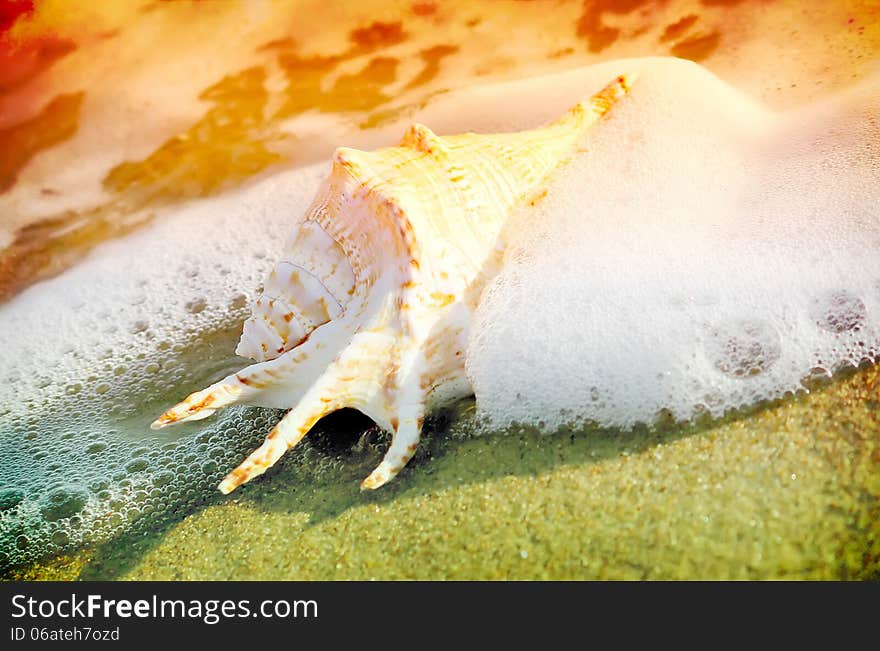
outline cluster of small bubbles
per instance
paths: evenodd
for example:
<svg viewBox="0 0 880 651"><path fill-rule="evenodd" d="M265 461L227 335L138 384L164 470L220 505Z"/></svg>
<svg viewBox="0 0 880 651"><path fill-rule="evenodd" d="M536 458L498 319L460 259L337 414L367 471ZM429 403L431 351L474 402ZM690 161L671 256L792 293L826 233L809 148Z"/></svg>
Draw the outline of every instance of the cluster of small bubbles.
<svg viewBox="0 0 880 651"><path fill-rule="evenodd" d="M728 376L741 378L756 375L768 369L781 356L781 343L778 333L765 322L751 319L722 324L712 329L707 345L707 351L715 367Z"/></svg>
<svg viewBox="0 0 880 651"><path fill-rule="evenodd" d="M248 295L244 293L238 293L233 296L230 301L229 305L230 309L235 310L243 310L248 304Z"/></svg>
<svg viewBox="0 0 880 651"><path fill-rule="evenodd" d="M6 489L0 490L0 512L8 511L20 503L24 497L24 493L22 490L15 488L8 488Z"/></svg>
<svg viewBox="0 0 880 651"><path fill-rule="evenodd" d="M813 301L811 307L811 315L817 325L828 332L839 333L850 331L858 331L867 319L867 310L863 301L858 297L844 290L829 292Z"/></svg>
<svg viewBox="0 0 880 651"><path fill-rule="evenodd" d="M185 304L185 308L192 314L198 314L204 310L207 306L207 302L205 298L199 297L200 298L195 298L189 301Z"/></svg>
<svg viewBox="0 0 880 651"><path fill-rule="evenodd" d="M265 208L259 224L250 219L240 195L208 200L121 240L105 243L87 260L62 275L25 291L0 308L0 337L6 344L0 354L4 371L0 391L0 568L108 539L134 527L146 527L171 513L181 514L216 492L216 484L262 440L277 414L256 408L232 408L211 419L154 433L148 425L160 412L188 393L247 363L233 355L237 333L257 278L269 268L326 172L323 165L283 174L244 191ZM253 263L259 251L261 266Z"/></svg>
<svg viewBox="0 0 880 651"><path fill-rule="evenodd" d="M72 485L56 486L41 497L41 513L46 520L51 522L74 515L82 511L88 500L89 494L85 488L79 485L71 484Z"/></svg>

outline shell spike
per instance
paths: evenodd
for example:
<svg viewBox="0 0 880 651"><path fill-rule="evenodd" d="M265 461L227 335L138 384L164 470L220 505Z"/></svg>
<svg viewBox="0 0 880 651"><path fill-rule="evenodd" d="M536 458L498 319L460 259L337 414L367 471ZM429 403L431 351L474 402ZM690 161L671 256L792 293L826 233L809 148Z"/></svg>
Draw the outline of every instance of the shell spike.
<svg viewBox="0 0 880 651"><path fill-rule="evenodd" d="M346 406L361 407L361 401L353 390L350 380L345 379L346 369L345 365L352 357L356 359L365 351L356 338L336 361L329 366L311 387L305 393L295 407L287 413L268 435L264 443L234 470L225 477L218 487L222 493L227 494L239 486L262 474L279 460L284 453L298 444L321 417Z"/></svg>
<svg viewBox="0 0 880 651"><path fill-rule="evenodd" d="M204 419L210 416L219 409L245 401L252 391L237 375L231 375L203 390L191 394L184 400L169 409L153 422L150 427L155 430L177 423Z"/></svg>
<svg viewBox="0 0 880 651"><path fill-rule="evenodd" d="M361 484L361 490L373 490L382 486L395 477L414 455L420 440L425 411L425 396L421 387L423 378L403 370L397 379L400 402L398 404L398 418L390 422L393 429L392 442L382 461ZM424 366L425 360L423 351L413 350L405 361L406 366L417 368Z"/></svg>
<svg viewBox="0 0 880 651"><path fill-rule="evenodd" d="M628 93L636 79L636 74L626 74L617 77L600 91L576 105L553 125L570 127L572 123L581 128L590 126L609 111L615 103Z"/></svg>
<svg viewBox="0 0 880 651"><path fill-rule="evenodd" d="M619 76L605 86L601 91L582 101L580 104L586 107L590 107L596 112L600 114L606 113L613 105L618 100L629 92L637 78L636 73L627 73Z"/></svg>
<svg viewBox="0 0 880 651"><path fill-rule="evenodd" d="M376 490L394 478L410 460L416 451L421 435L422 418L401 421L393 435L392 442L382 461L361 484L361 490Z"/></svg>
<svg viewBox="0 0 880 651"><path fill-rule="evenodd" d="M400 146L411 148L423 153L435 155L441 152L448 153L448 150L443 142L442 138L438 136L426 126L418 123L414 123L409 127L400 143Z"/></svg>
<svg viewBox="0 0 880 651"><path fill-rule="evenodd" d="M247 459L225 477L217 488L224 494L228 494L239 486L262 474L279 460L285 452L294 447L303 439L311 428L321 417L338 408L337 405L307 396L295 409L291 410L275 426L261 446L249 455Z"/></svg>
<svg viewBox="0 0 880 651"><path fill-rule="evenodd" d="M347 147L338 147L334 152L332 158L332 166L335 173L340 174L341 172L343 179L347 176L353 176L357 178L361 178L365 176L368 165L369 153L358 149ZM331 175L331 182L333 178Z"/></svg>

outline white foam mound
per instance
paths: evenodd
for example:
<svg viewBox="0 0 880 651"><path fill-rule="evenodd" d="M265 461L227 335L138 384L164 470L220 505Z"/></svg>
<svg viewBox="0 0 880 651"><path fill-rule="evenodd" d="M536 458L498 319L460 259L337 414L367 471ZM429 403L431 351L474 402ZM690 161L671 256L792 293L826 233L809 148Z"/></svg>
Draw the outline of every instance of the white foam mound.
<svg viewBox="0 0 880 651"><path fill-rule="evenodd" d="M553 429L568 421L587 420L618 428L653 422L664 411L684 420L704 411L714 415L802 390L818 377L877 358L880 347L880 100L877 84L868 84L828 105L786 115L770 114L698 66L677 62L643 70L629 97L587 138L586 148L554 182L540 207L519 212L507 226L507 265L484 295L474 322L467 366L480 410L496 428L518 421Z"/></svg>
<svg viewBox="0 0 880 651"><path fill-rule="evenodd" d="M518 421L553 427L567 420L590 419L619 427L650 420L663 408L684 419L702 407L714 413L797 390L802 377L877 358L880 337L880 190L876 83L828 105L793 115L772 116L695 65L680 60L623 60L554 76L464 90L441 97L417 118L441 134L530 128L554 118L622 72L640 72L632 94L589 136L588 151L555 179L545 201L514 216L507 231L508 265L483 297L473 329L467 364L481 410L496 426ZM0 567L86 541L104 540L139 521L149 526L163 513L185 508L214 491L217 481L263 438L276 416L259 409L231 408L212 418L153 434L147 424L172 403L249 362L232 355L246 309L329 169L324 165L288 171L223 196L176 207L173 215L123 239L100 246L86 260L60 276L34 286L0 309ZM339 145L387 145L400 140L405 123Z"/></svg>

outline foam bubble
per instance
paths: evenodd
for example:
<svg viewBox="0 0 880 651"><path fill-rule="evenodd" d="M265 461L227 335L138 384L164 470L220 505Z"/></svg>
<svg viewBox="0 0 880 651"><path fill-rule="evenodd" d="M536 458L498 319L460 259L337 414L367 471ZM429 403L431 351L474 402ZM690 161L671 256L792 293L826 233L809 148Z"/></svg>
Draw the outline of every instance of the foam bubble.
<svg viewBox="0 0 880 651"><path fill-rule="evenodd" d="M217 481L263 438L268 427L265 410L236 408L202 425L189 425L158 435L147 428L152 417L185 394L244 365L232 352L248 308L244 292L258 285L284 240L304 211L325 171L322 165L285 173L231 196L191 204L172 217L124 239L103 245L83 263L59 277L33 287L0 308L1 369L0 402L5 408L0 416L0 545L4 550L2 566L88 542L101 541L130 527L141 518L152 521L214 491Z"/></svg>

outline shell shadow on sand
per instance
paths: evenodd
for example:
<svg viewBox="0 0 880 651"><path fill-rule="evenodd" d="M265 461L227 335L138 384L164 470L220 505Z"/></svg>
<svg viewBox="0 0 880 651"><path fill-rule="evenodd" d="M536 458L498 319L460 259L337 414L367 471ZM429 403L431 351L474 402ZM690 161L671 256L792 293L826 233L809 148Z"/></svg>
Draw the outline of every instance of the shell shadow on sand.
<svg viewBox="0 0 880 651"><path fill-rule="evenodd" d="M880 507L880 427L870 413L853 405L854 398L877 394L880 378L874 368L841 379L820 390L716 421L685 425L672 423L622 432L588 427L551 436L527 429L477 437L463 432L474 404L467 402L427 423L423 447L397 481L378 493L358 490L360 474L380 457L388 440L356 412L340 412L323 420L305 443L232 500L210 495L186 509L132 530L68 561L68 578L247 579L441 578L877 578L880 565L877 524Z"/></svg>

